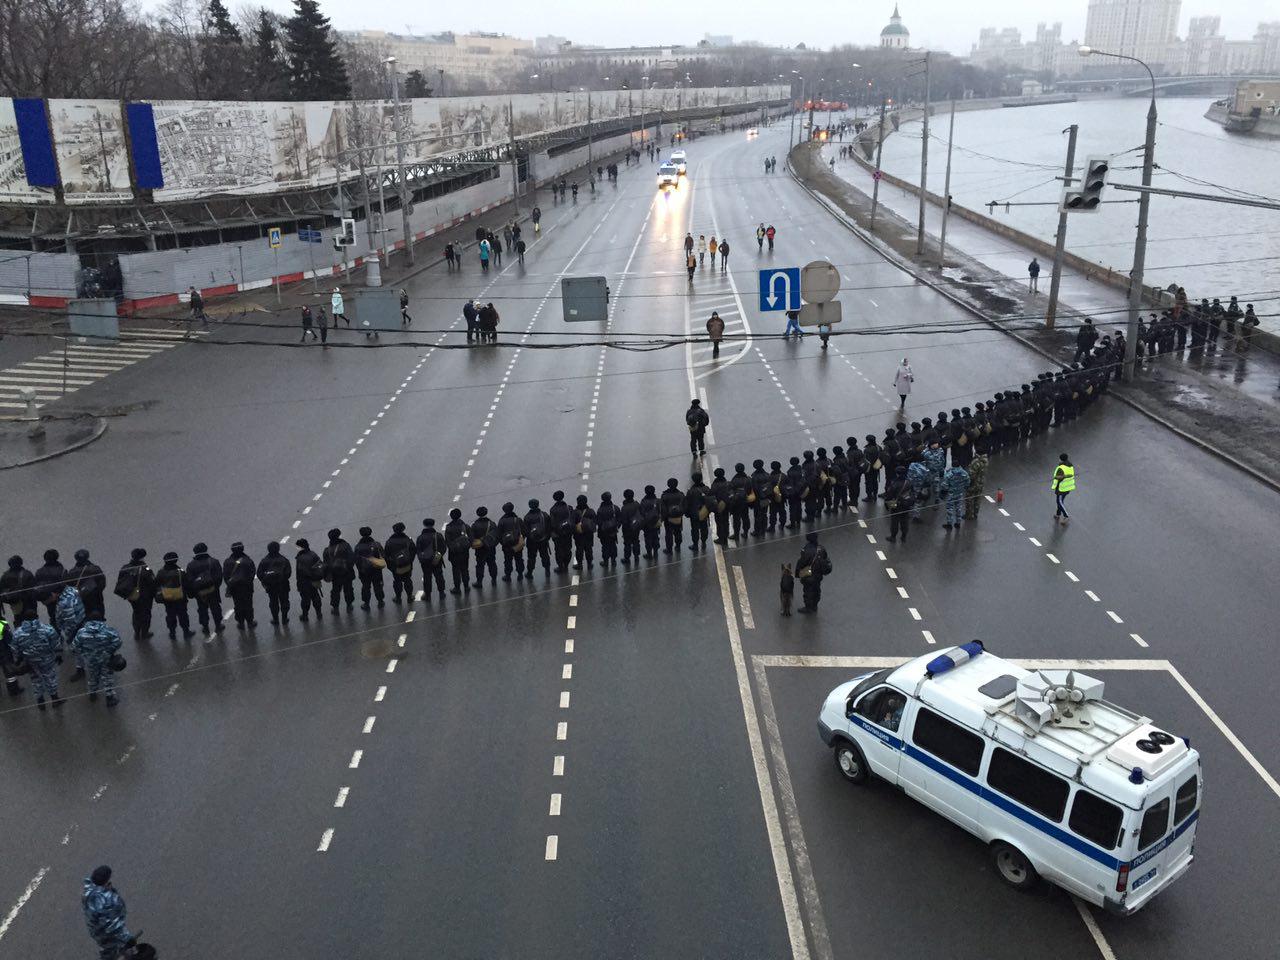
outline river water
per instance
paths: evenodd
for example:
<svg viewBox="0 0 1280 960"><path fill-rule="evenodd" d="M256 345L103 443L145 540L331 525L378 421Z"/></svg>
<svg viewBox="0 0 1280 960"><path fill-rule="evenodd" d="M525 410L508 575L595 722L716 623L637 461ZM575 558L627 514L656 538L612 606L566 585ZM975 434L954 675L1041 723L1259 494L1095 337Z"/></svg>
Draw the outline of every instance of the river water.
<svg viewBox="0 0 1280 960"><path fill-rule="evenodd" d="M1065 128L1074 122L1080 126L1075 159L1078 173L1090 155L1113 157L1111 181L1139 183L1148 99L1127 98L956 113L951 182L953 200L971 209L982 209L989 201L1048 202L1053 206L996 206L992 215L1052 243L1056 230L1061 182L1067 139ZM1280 297L1280 210L1154 196L1151 203L1145 280L1152 285L1182 284L1192 298L1239 295L1242 303L1254 297L1259 315L1277 310L1263 297ZM1202 117L1209 104L1208 98L1158 98L1154 186L1217 194L1219 190L1183 179L1188 177L1280 200L1280 141L1229 136L1222 127ZM1104 191L1104 203L1097 212L1071 215L1066 247L1077 254L1126 272L1131 268L1137 217L1137 202L1107 205L1106 200L1136 200L1138 194ZM887 172L919 182L921 124L915 121L885 140L882 163ZM939 103L931 120L928 188L940 194L944 191L948 106Z"/></svg>

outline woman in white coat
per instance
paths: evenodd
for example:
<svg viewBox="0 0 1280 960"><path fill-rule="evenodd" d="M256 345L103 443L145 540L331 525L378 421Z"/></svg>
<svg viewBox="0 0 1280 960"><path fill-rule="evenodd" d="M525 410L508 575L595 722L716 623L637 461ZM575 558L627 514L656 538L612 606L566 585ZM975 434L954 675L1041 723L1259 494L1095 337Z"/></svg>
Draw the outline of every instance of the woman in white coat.
<svg viewBox="0 0 1280 960"><path fill-rule="evenodd" d="M338 325L339 320L344 321L349 328L350 322L345 315L345 310L344 299L339 287L334 287L331 298L331 311L333 315L335 329Z"/></svg>
<svg viewBox="0 0 1280 960"><path fill-rule="evenodd" d="M914 375L906 357L904 357L901 364L896 371L894 381L894 387L900 398L900 410L905 408L906 400L911 391Z"/></svg>

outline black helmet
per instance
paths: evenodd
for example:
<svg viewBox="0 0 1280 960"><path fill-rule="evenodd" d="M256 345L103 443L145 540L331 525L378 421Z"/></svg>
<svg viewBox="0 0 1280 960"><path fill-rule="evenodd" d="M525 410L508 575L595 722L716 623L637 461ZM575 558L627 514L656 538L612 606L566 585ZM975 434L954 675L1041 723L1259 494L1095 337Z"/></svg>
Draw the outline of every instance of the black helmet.
<svg viewBox="0 0 1280 960"><path fill-rule="evenodd" d="M451 520L457 520L461 518L462 514L460 509L456 508L451 508L449 515Z"/></svg>
<svg viewBox="0 0 1280 960"><path fill-rule="evenodd" d="M634 491L629 488L623 491L624 499L634 499Z"/></svg>
<svg viewBox="0 0 1280 960"><path fill-rule="evenodd" d="M131 552L131 560L139 561L145 558L146 554L146 550L143 548L134 548Z"/></svg>
<svg viewBox="0 0 1280 960"><path fill-rule="evenodd" d="M735 464L735 472L744 472L745 468L744 464L740 462Z"/></svg>
<svg viewBox="0 0 1280 960"><path fill-rule="evenodd" d="M300 538L295 542L295 546L300 550L309 550L310 548L309 541L305 538ZM166 554L165 560L169 560L170 554ZM171 555L176 559L176 553Z"/></svg>
<svg viewBox="0 0 1280 960"><path fill-rule="evenodd" d="M55 549L49 549L44 552L43 557L45 563L50 564L56 563L59 558L59 552Z"/></svg>
<svg viewBox="0 0 1280 960"><path fill-rule="evenodd" d="M725 473L724 468L716 467L713 472L714 477L718 479L725 479Z"/></svg>
<svg viewBox="0 0 1280 960"><path fill-rule="evenodd" d="M423 521L423 527L434 527L435 523L434 518L425 518Z"/></svg>
<svg viewBox="0 0 1280 960"><path fill-rule="evenodd" d="M651 496L655 493L655 487L652 485L646 485L644 489L645 494Z"/></svg>
<svg viewBox="0 0 1280 960"><path fill-rule="evenodd" d="M274 555L278 554L280 550L280 546L279 542L274 541L267 543L267 550L268 554Z"/></svg>
<svg viewBox="0 0 1280 960"><path fill-rule="evenodd" d="M800 464L800 458L795 456L791 456L789 460L790 465L794 466Z"/></svg>
<svg viewBox="0 0 1280 960"><path fill-rule="evenodd" d="M339 528L333 528L328 531L328 538L330 542L335 542L341 538L341 532Z"/></svg>
<svg viewBox="0 0 1280 960"><path fill-rule="evenodd" d="M15 555L8 559L8 566L12 569L17 569L21 567L23 562L21 556Z"/></svg>
<svg viewBox="0 0 1280 960"><path fill-rule="evenodd" d="M539 509L539 500L535 498L531 498L528 502L528 505L531 510L535 510Z"/></svg>
<svg viewBox="0 0 1280 960"><path fill-rule="evenodd" d="M180 556L174 551L169 551L164 554L163 559L165 563L176 563ZM304 540L300 540L298 545L305 545L306 541Z"/></svg>
<svg viewBox="0 0 1280 960"><path fill-rule="evenodd" d="M601 494L601 498L602 502L609 503L612 499L612 495L610 491L606 491Z"/></svg>
<svg viewBox="0 0 1280 960"><path fill-rule="evenodd" d="M515 508L513 502L507 502L502 505L502 509L505 514L513 513Z"/></svg>
<svg viewBox="0 0 1280 960"><path fill-rule="evenodd" d="M564 497L564 492L558 490L553 493L553 500L558 502L563 501Z"/></svg>
<svg viewBox="0 0 1280 960"><path fill-rule="evenodd" d="M667 482L667 488L673 490L678 489L678 480L675 478L669 478Z"/></svg>
<svg viewBox="0 0 1280 960"><path fill-rule="evenodd" d="M75 560L79 563L87 563L90 557L88 549L81 548L76 551L74 555Z"/></svg>
<svg viewBox="0 0 1280 960"><path fill-rule="evenodd" d="M753 462L753 469L762 469L765 462L761 459L755 459Z"/></svg>
<svg viewBox="0 0 1280 960"><path fill-rule="evenodd" d="M589 504L588 497L584 494L579 494L576 501L578 507L583 508L587 507Z"/></svg>
<svg viewBox="0 0 1280 960"><path fill-rule="evenodd" d="M392 525L393 533L398 534L403 534L405 530L405 526L403 522L398 522Z"/></svg>
<svg viewBox="0 0 1280 960"><path fill-rule="evenodd" d="M691 475L692 482L697 483L701 483L703 480L703 474L699 471L694 471Z"/></svg>
<svg viewBox="0 0 1280 960"><path fill-rule="evenodd" d="M486 507L482 505L476 508L476 516L481 518L486 517L488 512Z"/></svg>

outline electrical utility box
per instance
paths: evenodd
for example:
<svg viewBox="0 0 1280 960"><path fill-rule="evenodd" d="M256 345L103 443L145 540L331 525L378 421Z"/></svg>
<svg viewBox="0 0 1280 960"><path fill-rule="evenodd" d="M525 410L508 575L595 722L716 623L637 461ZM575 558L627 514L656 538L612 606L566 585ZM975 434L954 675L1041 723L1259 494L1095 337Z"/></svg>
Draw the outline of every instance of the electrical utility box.
<svg viewBox="0 0 1280 960"><path fill-rule="evenodd" d="M117 341L119 337L119 323L116 303L114 299L73 299L68 302L67 311L71 335L77 337Z"/></svg>
<svg viewBox="0 0 1280 960"><path fill-rule="evenodd" d="M590 276L586 277L562 277L562 291L563 313L565 322L587 322L594 321L603 322L608 319L609 301L609 289L606 278L602 276Z"/></svg>

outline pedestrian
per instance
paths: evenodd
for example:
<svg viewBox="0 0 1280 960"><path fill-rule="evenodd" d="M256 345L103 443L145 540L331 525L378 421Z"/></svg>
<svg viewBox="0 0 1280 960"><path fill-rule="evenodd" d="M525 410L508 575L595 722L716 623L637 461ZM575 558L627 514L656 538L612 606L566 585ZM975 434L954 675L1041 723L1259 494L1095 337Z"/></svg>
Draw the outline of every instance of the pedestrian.
<svg viewBox="0 0 1280 960"><path fill-rule="evenodd" d="M462 518L461 509L451 508L449 515L449 521L446 525L444 531L448 560L450 565L453 585L449 592L455 596L470 591L470 581L469 564L471 545L468 526Z"/></svg>
<svg viewBox="0 0 1280 960"><path fill-rule="evenodd" d="M447 268L447 272L452 272L455 266L455 253L453 245L450 241L444 248L444 257L446 261Z"/></svg>
<svg viewBox="0 0 1280 960"><path fill-rule="evenodd" d="M531 212L531 220L534 226L535 235L536 234L540 233L540 222L542 214L540 207L535 206Z"/></svg>
<svg viewBox="0 0 1280 960"><path fill-rule="evenodd" d="M718 248L718 241L713 233L708 242L708 248L710 255L712 266L714 269Z"/></svg>
<svg viewBox="0 0 1280 960"><path fill-rule="evenodd" d="M774 242L776 235L776 230L773 224L771 224L765 229L765 234L770 252L774 251Z"/></svg>
<svg viewBox="0 0 1280 960"><path fill-rule="evenodd" d="M644 496L640 501L639 507L642 519L642 529L644 540L644 555L646 559L656 559L659 547L662 522L662 506L657 497L654 485L646 485L644 489Z"/></svg>
<svg viewBox="0 0 1280 960"><path fill-rule="evenodd" d="M16 555L8 559L8 568L0 577L0 600L11 609L14 623L19 624L29 619L38 617L35 590L35 575L25 568L22 557ZM0 608L0 617L4 614Z"/></svg>
<svg viewBox="0 0 1280 960"><path fill-rule="evenodd" d="M83 882L82 907L89 934L99 949L100 960L114 960L136 942L126 923L126 904L111 882L112 872L110 866L98 866Z"/></svg>
<svg viewBox="0 0 1280 960"><path fill-rule="evenodd" d="M68 580L78 588L84 607L86 619L105 619L105 599L106 577L101 568L91 562L88 550L82 548L76 551L74 556L76 563L67 573Z"/></svg>
<svg viewBox="0 0 1280 960"><path fill-rule="evenodd" d="M780 461L775 460L770 462L770 471L768 475L769 488L768 493L768 522L767 531L771 533L778 529L785 528L787 523L786 506L786 501L783 495L783 486L785 478Z"/></svg>
<svg viewBox="0 0 1280 960"><path fill-rule="evenodd" d="M405 288L400 288L399 295L400 312L403 326L408 326L413 322L408 312L409 296Z"/></svg>
<svg viewBox="0 0 1280 960"><path fill-rule="evenodd" d="M818 333L820 340L821 350L827 351L829 343L829 338L831 334L831 325L823 323L818 325Z"/></svg>
<svg viewBox="0 0 1280 960"><path fill-rule="evenodd" d="M550 579L551 563L549 551L550 531L550 516L540 509L540 501L535 498L528 501L529 509L523 519L525 534L527 556L525 578L532 580L539 560L543 561L544 577Z"/></svg>
<svg viewBox="0 0 1280 960"><path fill-rule="evenodd" d="M522 267L524 264L524 258L526 250L526 242L522 239L517 239L515 242L515 248L518 258L518 262Z"/></svg>
<svg viewBox="0 0 1280 960"><path fill-rule="evenodd" d="M730 252L730 246L727 240L722 239L719 246L719 249L721 257L721 267L722 271L727 269L727 259Z"/></svg>
<svg viewBox="0 0 1280 960"><path fill-rule="evenodd" d="M1066 453L1061 453L1059 459L1059 463L1054 472L1052 486L1056 501L1055 522L1065 524L1069 521L1070 517L1065 508L1065 499L1075 488L1075 468Z"/></svg>
<svg viewBox="0 0 1280 960"><path fill-rule="evenodd" d="M621 521L621 511L618 505L612 503L612 492L606 491L601 494L601 503L596 509L596 523L602 563L602 567L617 566L617 539ZM613 173L616 178L616 166Z"/></svg>
<svg viewBox="0 0 1280 960"><path fill-rule="evenodd" d="M201 293L192 286L188 290L190 314L192 322L198 321L207 326L208 321L204 306L204 301Z"/></svg>
<svg viewBox="0 0 1280 960"><path fill-rule="evenodd" d="M189 580L179 564L179 555L174 551L167 551L163 557L163 565L156 575L156 601L163 605L166 626L170 641L176 641L176 629L181 626L184 639L189 640L195 635L190 626L188 601L191 595Z"/></svg>
<svg viewBox="0 0 1280 960"><path fill-rule="evenodd" d="M9 633L0 643L7 642L7 650L1 651L15 660L27 665L37 708L44 711L46 697L50 699L54 708L60 707L64 701L59 692L57 666L61 644L58 633L53 627L43 623L37 617L21 621L11 632L6 629L0 631Z"/></svg>
<svg viewBox="0 0 1280 960"><path fill-rule="evenodd" d="M288 624L290 583L293 572L292 564L280 553L280 542L273 541L267 544L267 553L257 565L256 576L267 595L269 609L272 625Z"/></svg>
<svg viewBox="0 0 1280 960"><path fill-rule="evenodd" d="M677 478L669 478L665 489L659 499L663 519L664 543L663 553L671 555L673 548L678 552L683 544L684 494L679 490Z"/></svg>
<svg viewBox="0 0 1280 960"><path fill-rule="evenodd" d="M314 342L318 338L314 328L314 318L311 309L309 305L304 304L301 308L301 315L302 335L300 341L305 343L309 334Z"/></svg>
<svg viewBox="0 0 1280 960"><path fill-rule="evenodd" d="M899 536L904 544L909 530L909 519L916 501L911 482L907 475L907 466L900 465L895 468L894 476L886 482L885 501L886 509L890 510L890 527L889 542L897 542Z"/></svg>
<svg viewBox="0 0 1280 960"><path fill-rule="evenodd" d="M689 282L691 285L697 265L694 255L691 253L686 255L686 266Z"/></svg>
<svg viewBox="0 0 1280 960"><path fill-rule="evenodd" d="M330 304L330 309L333 316L334 327L337 328L339 319L343 321L350 328L350 321L345 314L344 298L339 287L334 287L332 292Z"/></svg>
<svg viewBox="0 0 1280 960"><path fill-rule="evenodd" d="M729 511L732 531L732 539L736 541L749 537L751 530L751 520L750 511L754 489L750 478L745 471L745 465L740 462L735 464L735 473L730 479Z"/></svg>
<svg viewBox="0 0 1280 960"><path fill-rule="evenodd" d="M691 453L695 458L706 454L705 434L710 421L708 413L701 406L699 398L693 398L685 417L690 436L690 445Z"/></svg>
<svg viewBox="0 0 1280 960"><path fill-rule="evenodd" d="M799 527L801 522L805 495L807 490L803 468L799 457L792 456L785 474L782 488L782 492L787 502L787 512L790 521L787 525L789 529L795 529Z"/></svg>
<svg viewBox="0 0 1280 960"><path fill-rule="evenodd" d="M34 572L33 594L36 601L45 605L49 623L53 625L56 620L56 607L61 591L65 585L67 574L65 568L60 562L60 553L55 549L47 549L43 555L44 564Z"/></svg>
<svg viewBox="0 0 1280 960"><path fill-rule="evenodd" d="M752 514L750 525L751 535L757 538L764 535L768 518L768 507L772 485L769 474L765 472L763 459L755 459L752 464L753 470L749 478L750 486L747 497L747 501Z"/></svg>
<svg viewBox="0 0 1280 960"><path fill-rule="evenodd" d="M791 564L781 564L780 593L782 616L790 617L794 592L794 577Z"/></svg>
<svg viewBox="0 0 1280 960"><path fill-rule="evenodd" d="M156 575L145 562L146 552L142 547L131 550L131 560L120 569L113 592L129 603L132 609L132 628L135 642L152 637L151 620L156 591Z"/></svg>
<svg viewBox="0 0 1280 960"><path fill-rule="evenodd" d="M496 554L498 535L496 524L488 516L487 507L481 506L476 509L476 518L471 525L469 531L471 546L475 554L475 585L478 590L482 588L485 571L489 573L491 586L496 586L497 575Z"/></svg>
<svg viewBox="0 0 1280 960"><path fill-rule="evenodd" d="M571 183L571 190L573 201L576 204L578 197L579 187L576 180ZM562 188L562 201L563 199L563 186Z"/></svg>
<svg viewBox="0 0 1280 960"><path fill-rule="evenodd" d="M906 398L910 395L914 378L913 372L907 358L904 357L901 364L895 373L894 382L895 390L900 397L900 410L905 409Z"/></svg>
<svg viewBox="0 0 1280 960"><path fill-rule="evenodd" d="M707 251L707 241L704 234L700 234L697 242L698 262L700 267L704 264Z"/></svg>
<svg viewBox="0 0 1280 960"><path fill-rule="evenodd" d="M6 692L9 696L19 696L23 688L18 678L21 671L29 669L21 660L14 643L14 632L7 621L0 615L0 674L3 678ZM44 710L42 702L39 707Z"/></svg>
<svg viewBox="0 0 1280 960"><path fill-rule="evenodd" d="M758 250L762 252L765 235L765 227L763 222L760 222L756 230L755 234L758 246Z"/></svg>
<svg viewBox="0 0 1280 960"><path fill-rule="evenodd" d="M503 243L507 249L511 249L513 245L514 237L512 225L509 221L503 228L502 235Z"/></svg>
<svg viewBox="0 0 1280 960"><path fill-rule="evenodd" d="M970 483L967 494L964 519L976 522L982 505L986 470L989 462L986 452L986 442L983 438L975 444L975 454L966 468L970 476Z"/></svg>
<svg viewBox="0 0 1280 960"><path fill-rule="evenodd" d="M802 586L803 605L798 612L805 613L816 613L821 597L821 586L823 578L832 572L832 564L825 549L818 541L818 532L812 531L806 535L806 542L802 549L795 567Z"/></svg>
<svg viewBox="0 0 1280 960"><path fill-rule="evenodd" d="M557 490L553 494L553 504L548 512L550 536L553 548L556 573L562 573L566 571L572 559L573 531L573 523L572 510L564 500L564 491Z"/></svg>
<svg viewBox="0 0 1280 960"><path fill-rule="evenodd" d="M434 518L426 518L422 521L423 527L415 542L416 553L422 573L424 599L430 604L432 595L431 588L433 581L442 603L445 593L444 562L447 549L444 536L437 530Z"/></svg>
<svg viewBox="0 0 1280 960"><path fill-rule="evenodd" d="M325 307L322 305L318 307L317 325L319 329L319 335L323 350L327 350L328 326L328 318Z"/></svg>
<svg viewBox="0 0 1280 960"><path fill-rule="evenodd" d="M1028 266L1029 287L1029 291L1033 293L1038 292L1038 279L1040 271L1040 266L1037 259L1033 257Z"/></svg>
<svg viewBox="0 0 1280 960"><path fill-rule="evenodd" d="M619 508L619 519L623 542L623 565L629 566L633 558L638 564L640 557L640 540L643 523L639 502L635 499L634 490L628 488L623 491L623 501Z"/></svg>
<svg viewBox="0 0 1280 960"><path fill-rule="evenodd" d="M594 545L597 526L597 515L589 505L588 497L584 494L577 497L576 506L572 513L574 550L574 558L573 569L580 571L585 567L589 570L594 568Z"/></svg>
<svg viewBox="0 0 1280 960"><path fill-rule="evenodd" d="M361 585L361 610L370 611L370 599L376 599L378 608L382 609L385 604L385 593L383 572L387 566L382 546L372 535L372 528L366 526L359 528L359 538L353 549L357 574Z"/></svg>
<svg viewBox="0 0 1280 960"><path fill-rule="evenodd" d="M104 694L107 707L115 707L118 702L114 682L114 674L120 663L116 655L122 643L119 633L103 620L94 618L85 620L84 624L78 629L71 643L73 649L84 665L88 698L91 702L96 700L99 693Z"/></svg>
<svg viewBox="0 0 1280 960"><path fill-rule="evenodd" d="M865 495L862 502L873 502L879 497L880 478L883 465L882 452L874 434L866 435L863 451L865 466L864 479Z"/></svg>
<svg viewBox="0 0 1280 960"><path fill-rule="evenodd" d="M1072 363L1078 363L1091 352L1098 338L1098 334L1091 318L1085 318L1084 322L1077 331L1075 352Z"/></svg>
<svg viewBox="0 0 1280 960"><path fill-rule="evenodd" d="M479 309L476 304L475 298L471 298L463 305L462 312L466 325L466 334L468 343L472 342L480 337L478 322Z"/></svg>
<svg viewBox="0 0 1280 960"><path fill-rule="evenodd" d="M690 550L695 553L700 547L705 552L709 529L709 519L711 512L710 502L713 496L703 480L703 475L699 470L691 473L690 485L685 495L685 517L689 520L690 532Z"/></svg>
<svg viewBox="0 0 1280 960"><path fill-rule="evenodd" d="M1240 322L1240 334L1237 339L1237 351L1242 354L1247 353L1251 346L1256 331L1259 326L1259 321L1255 313L1253 303L1248 303Z"/></svg>
<svg viewBox="0 0 1280 960"><path fill-rule="evenodd" d="M798 339L804 335L798 321L799 315L799 311L787 310L786 315L787 320L784 332L784 339L788 339L793 332Z"/></svg>
<svg viewBox="0 0 1280 960"><path fill-rule="evenodd" d="M490 244L491 252L496 267L501 267L502 263L503 247L502 241L496 236L491 233L488 239Z"/></svg>
<svg viewBox="0 0 1280 960"><path fill-rule="evenodd" d="M415 541L405 533L405 523L395 522L392 528L392 533L383 544L383 556L391 576L394 602L398 604L402 602L402 594L405 602L413 603L414 591L412 578L416 553ZM430 584L424 583L428 593Z"/></svg>
<svg viewBox="0 0 1280 960"><path fill-rule="evenodd" d="M961 524L965 501L965 496L971 481L969 473L961 466L953 465L943 474L942 487L946 497L946 521L943 525L945 529L959 528Z"/></svg>
<svg viewBox="0 0 1280 960"><path fill-rule="evenodd" d="M211 558L206 543L200 542L193 546L193 559L187 564L186 571L189 588L194 595L197 606L197 614L203 635L209 637L211 622L214 633L223 633L223 617L221 601L221 589L223 581L222 566Z"/></svg>
<svg viewBox="0 0 1280 960"><path fill-rule="evenodd" d="M713 359L719 357L720 345L723 335L724 329L724 321L719 315L717 311L713 311L711 316L706 323L706 327L712 347L712 355Z"/></svg>
<svg viewBox="0 0 1280 960"><path fill-rule="evenodd" d="M524 566L525 530L523 522L516 514L513 502L507 502L502 505L503 512L497 523L497 530L503 553L503 582L511 582L513 569L517 580L524 579Z"/></svg>
<svg viewBox="0 0 1280 960"><path fill-rule="evenodd" d="M489 301L478 313L477 322L480 329L481 340L492 343L497 343L497 330L500 320L500 316L493 303Z"/></svg>
<svg viewBox="0 0 1280 960"><path fill-rule="evenodd" d="M492 250L487 238L484 238L479 241L478 252L482 272L487 274Z"/></svg>
<svg viewBox="0 0 1280 960"><path fill-rule="evenodd" d="M223 579L226 585L227 592L232 601L234 618L239 629L257 627L253 609L253 587L256 571L254 563L245 553L243 543L237 541L231 545L230 554L223 563Z"/></svg>
<svg viewBox="0 0 1280 960"><path fill-rule="evenodd" d="M354 553L350 544L342 538L340 529L334 528L327 533L328 545L322 553L323 569L326 581L330 583L330 606L332 615L336 616L341 602L345 600L347 611L351 611L354 605L354 583L356 575L356 566Z"/></svg>

